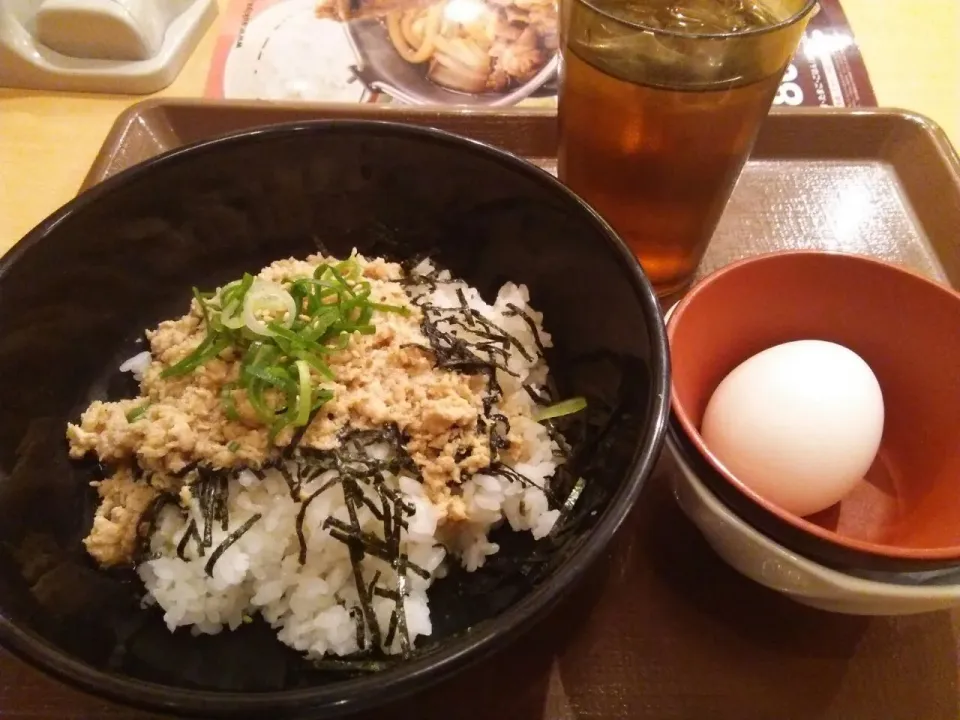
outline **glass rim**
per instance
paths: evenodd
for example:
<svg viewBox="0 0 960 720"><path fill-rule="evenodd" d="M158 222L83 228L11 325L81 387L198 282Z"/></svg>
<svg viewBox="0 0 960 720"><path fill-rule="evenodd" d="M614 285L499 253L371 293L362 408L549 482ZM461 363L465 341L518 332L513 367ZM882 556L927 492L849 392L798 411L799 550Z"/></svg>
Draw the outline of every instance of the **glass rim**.
<svg viewBox="0 0 960 720"><path fill-rule="evenodd" d="M794 25L812 12L819 4L820 0L806 0L803 7L787 18L772 24L740 31L736 31L705 33L689 32L652 27L641 22L626 19L599 7L595 4L595 0L572 0L582 3L601 15L619 24L656 35L686 39L729 39L755 36L775 32Z"/></svg>

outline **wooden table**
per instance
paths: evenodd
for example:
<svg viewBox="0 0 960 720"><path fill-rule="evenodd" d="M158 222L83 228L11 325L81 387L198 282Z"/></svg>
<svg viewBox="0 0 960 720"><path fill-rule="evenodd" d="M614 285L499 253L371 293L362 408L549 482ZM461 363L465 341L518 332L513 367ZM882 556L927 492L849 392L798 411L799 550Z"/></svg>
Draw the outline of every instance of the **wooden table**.
<svg viewBox="0 0 960 720"><path fill-rule="evenodd" d="M140 97L39 93L31 91L0 90L0 252L4 252L22 235L74 195L115 117ZM957 0L842 0L863 53L880 105L915 110L942 124L955 144L960 143L960 4ZM174 84L161 93L167 96L200 96L204 85L217 29L215 24Z"/></svg>
<svg viewBox="0 0 960 720"><path fill-rule="evenodd" d="M74 195L115 117L140 97L42 93L0 89L0 253L6 251L21 235ZM842 0L869 68L879 104L916 110L941 123L956 144L960 142L960 5L957 0ZM895 655L908 652L920 631L940 637L938 657L926 657L916 668L907 668L901 682L874 689L877 694L887 698L897 720L956 718L958 707L956 663L956 617L942 612L933 624L908 618L881 623L866 622L850 638L850 651ZM762 677L744 677L742 692L734 687L727 695L751 698L750 686L760 683L759 696L769 704L755 705L755 714L728 706L713 714L716 719L770 717L770 703L785 703L777 718L853 718L853 700L874 675L863 671L864 665L848 666L846 657L819 656L816 647L803 647L802 628L770 629L769 642L796 641L813 674L822 679L822 692L816 697L797 697L790 690L790 678L779 678L774 666ZM147 718L58 684L0 651L0 719ZM733 623L726 637L706 637L703 656L690 662L703 670L757 648L751 638L766 621L752 630ZM546 718L575 718L570 708L551 704L553 682L562 682L563 668L543 675L551 679L546 690L516 688L517 696L504 707L489 706L490 716L517 716L524 705L536 704ZM199 96L202 91L216 33L215 25L176 82L161 94L168 96ZM698 624L694 610L677 619L667 606L646 610L651 634L642 641L658 642L657 628L667 621ZM662 677L645 679L667 684L680 694L699 690L682 686L683 667L663 668ZM767 606L770 622L775 623L782 601L771 594ZM720 597L717 612L729 615L738 599ZM699 590L709 592L710 578L699 578ZM718 563L713 564L716 574L733 572ZM651 707L649 717L667 717Z"/></svg>

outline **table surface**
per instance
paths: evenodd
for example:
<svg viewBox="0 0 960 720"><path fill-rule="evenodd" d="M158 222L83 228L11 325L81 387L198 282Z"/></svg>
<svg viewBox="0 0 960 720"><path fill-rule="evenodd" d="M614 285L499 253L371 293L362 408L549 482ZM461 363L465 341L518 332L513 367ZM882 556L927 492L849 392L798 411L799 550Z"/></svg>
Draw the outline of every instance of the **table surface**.
<svg viewBox="0 0 960 720"><path fill-rule="evenodd" d="M89 95L0 89L0 254L47 215L74 196L113 121L122 110L143 97ZM880 105L915 110L941 124L955 144L960 144L960 62L957 49L960 45L960 3L955 0L843 0L843 5L863 53ZM215 23L176 81L160 94L169 97L201 96L218 28ZM222 8L228 0L219 0Z"/></svg>
<svg viewBox="0 0 960 720"><path fill-rule="evenodd" d="M47 215L74 195L118 113L143 97L89 95L0 89L0 255ZM918 111L942 125L954 142L960 144L960 66L956 48L960 46L960 3L955 0L842 0L864 55L880 105ZM80 696L0 652L3 674L0 678L0 697L5 697L0 717L18 720L45 718L113 718L132 717L125 709ZM218 26L213 26L175 83L160 94L171 97L199 96L202 92ZM893 705L914 707L921 716L931 717L935 706L949 715L955 699L927 697L921 689L925 672L919 669L915 677L903 686L915 687L919 693ZM906 619L882 627L895 630L894 637L874 638L868 633L859 639L860 643L878 641L896 655L908 642L915 621ZM948 646L956 628L951 628L952 617L942 613L942 635ZM841 692L830 705L844 716ZM561 708L549 715L568 716ZM936 687L952 687L956 678ZM924 623L921 630L929 632L931 627Z"/></svg>

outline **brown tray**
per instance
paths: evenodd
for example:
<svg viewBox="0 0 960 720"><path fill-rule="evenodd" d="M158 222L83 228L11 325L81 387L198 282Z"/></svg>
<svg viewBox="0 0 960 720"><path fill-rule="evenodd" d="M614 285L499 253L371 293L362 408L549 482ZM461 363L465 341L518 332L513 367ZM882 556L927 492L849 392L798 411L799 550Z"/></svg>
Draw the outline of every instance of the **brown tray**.
<svg viewBox="0 0 960 720"><path fill-rule="evenodd" d="M632 518L588 583L548 619L509 650L424 695L365 718L497 720L655 719L660 720L825 720L956 720L960 715L957 638L960 612L897 618L861 618L833 615L805 608L748 581L721 563L673 503L663 477L671 469L663 464L650 481ZM877 256L960 287L960 163L941 132L921 117L892 111L792 110L772 113L713 241L702 272L753 253L788 248L834 248ZM555 167L555 121L552 113L457 114L335 106L321 108L221 102L153 101L135 105L118 119L84 184L89 186L137 162L186 143L261 124L319 118L376 117L431 125L500 145L550 170ZM0 714L4 718L148 718L82 694L47 678L8 655L0 654Z"/></svg>
<svg viewBox="0 0 960 720"><path fill-rule="evenodd" d="M874 255L960 288L960 161L943 132L929 121L915 114L891 110L777 109L769 117L701 267L701 274L748 255L781 249L828 248ZM556 126L554 110L500 111L494 114L350 105L308 105L162 99L135 104L117 119L83 184L84 189L142 160L179 146L258 125L329 118L386 119L441 128L508 149L555 174L556 168Z"/></svg>

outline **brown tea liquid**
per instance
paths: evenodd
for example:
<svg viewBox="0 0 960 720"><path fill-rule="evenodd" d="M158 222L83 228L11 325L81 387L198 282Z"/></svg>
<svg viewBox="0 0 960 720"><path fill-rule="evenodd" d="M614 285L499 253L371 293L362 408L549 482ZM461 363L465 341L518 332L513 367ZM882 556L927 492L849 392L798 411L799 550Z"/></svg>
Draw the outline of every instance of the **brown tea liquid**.
<svg viewBox="0 0 960 720"><path fill-rule="evenodd" d="M681 89L643 84L635 79L618 76L608 63L603 71L583 55L590 51L571 42L565 49L559 116L559 175L565 184L591 204L630 245L661 297L681 289L692 279L779 85L782 70L754 82L738 85L729 83L713 88Z"/></svg>

